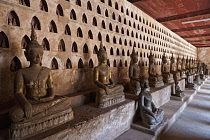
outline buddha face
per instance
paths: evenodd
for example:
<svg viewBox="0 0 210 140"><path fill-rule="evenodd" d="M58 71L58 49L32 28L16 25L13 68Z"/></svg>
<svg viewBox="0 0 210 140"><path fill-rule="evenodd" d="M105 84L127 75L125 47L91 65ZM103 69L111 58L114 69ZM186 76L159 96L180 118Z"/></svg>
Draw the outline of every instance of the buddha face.
<svg viewBox="0 0 210 140"><path fill-rule="evenodd" d="M106 53L102 53L99 57L98 55L99 62L102 63L107 63L107 54Z"/></svg>
<svg viewBox="0 0 210 140"><path fill-rule="evenodd" d="M133 57L133 62L136 63L138 62L138 57L136 56Z"/></svg>
<svg viewBox="0 0 210 140"><path fill-rule="evenodd" d="M33 49L29 49L28 53L27 51L26 54L27 60L30 61L31 64L40 64L42 60L43 52L44 51L40 48L31 48Z"/></svg>

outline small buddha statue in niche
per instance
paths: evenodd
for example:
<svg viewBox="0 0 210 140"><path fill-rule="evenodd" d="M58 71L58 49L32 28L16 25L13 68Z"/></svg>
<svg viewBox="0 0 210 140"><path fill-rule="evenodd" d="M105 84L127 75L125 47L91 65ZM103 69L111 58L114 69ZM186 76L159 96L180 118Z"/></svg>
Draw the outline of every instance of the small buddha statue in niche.
<svg viewBox="0 0 210 140"><path fill-rule="evenodd" d="M142 121L142 122L146 128L152 129L157 126L157 125L163 121L164 111L160 109L156 108L152 100L152 97L148 90L149 87L146 77L141 84L141 92L139 96L139 104L140 114Z"/></svg>
<svg viewBox="0 0 210 140"><path fill-rule="evenodd" d="M64 110L69 110L73 113L71 109L71 102L70 98L65 97L61 96L55 96L54 91L52 75L50 69L41 65L43 54L43 49L41 45L37 41L37 37L33 27L32 26L31 39L29 44L26 48L25 55L27 59L30 63L30 67L23 68L17 71L15 78L15 96L19 102L10 112L11 121L14 123L23 122L32 122L35 120L42 120L42 118L49 115L53 115Z"/></svg>
<svg viewBox="0 0 210 140"><path fill-rule="evenodd" d="M163 82L166 83L173 83L174 81L173 76L170 72L170 65L168 63L167 59L165 55L165 52L162 57L162 65L161 70L163 78Z"/></svg>
<svg viewBox="0 0 210 140"><path fill-rule="evenodd" d="M111 76L112 76L111 71L108 65L107 64L107 53L104 48L101 42L99 51L97 53L99 64L98 66L94 68L94 82L98 87L96 97L96 103L99 108L102 108L110 106L123 101L125 100L124 94L123 90L124 90L123 86L118 84L115 84Z"/></svg>
<svg viewBox="0 0 210 140"><path fill-rule="evenodd" d="M152 52L150 52L149 61L149 85L152 87L158 87L156 88L164 86L163 79L163 77L156 72L156 68L154 54L153 56Z"/></svg>
<svg viewBox="0 0 210 140"><path fill-rule="evenodd" d="M131 62L129 67L129 71L130 85L129 83L131 92L135 94L135 95L139 95L140 91L141 93L140 77L140 68L138 64L137 65L138 61L138 57L137 52L136 54L134 47L131 55Z"/></svg>
<svg viewBox="0 0 210 140"><path fill-rule="evenodd" d="M173 54L172 53L171 62L171 67L170 71L173 75L174 81L177 81L181 79L180 77L180 73L178 72L177 71L177 66L174 56L173 58Z"/></svg>

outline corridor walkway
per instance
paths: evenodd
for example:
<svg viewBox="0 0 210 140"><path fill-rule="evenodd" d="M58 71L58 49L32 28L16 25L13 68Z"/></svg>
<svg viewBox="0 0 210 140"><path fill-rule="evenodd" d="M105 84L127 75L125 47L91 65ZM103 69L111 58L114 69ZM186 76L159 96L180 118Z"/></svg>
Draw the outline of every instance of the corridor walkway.
<svg viewBox="0 0 210 140"><path fill-rule="evenodd" d="M210 79L208 79L194 98L188 105L186 108L177 120L161 138L161 140L210 140Z"/></svg>

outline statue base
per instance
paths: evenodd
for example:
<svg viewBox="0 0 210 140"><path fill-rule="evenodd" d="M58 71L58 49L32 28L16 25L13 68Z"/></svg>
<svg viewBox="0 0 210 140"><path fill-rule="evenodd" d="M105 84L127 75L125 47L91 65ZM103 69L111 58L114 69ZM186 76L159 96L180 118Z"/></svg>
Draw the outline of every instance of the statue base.
<svg viewBox="0 0 210 140"><path fill-rule="evenodd" d="M163 75L163 82L165 83L169 83L169 84L174 82L174 79L173 78L165 77Z"/></svg>
<svg viewBox="0 0 210 140"><path fill-rule="evenodd" d="M122 96L110 99L101 103L96 103L99 105L96 105L100 108L105 108L119 103L125 101L125 95L122 95Z"/></svg>
<svg viewBox="0 0 210 140"><path fill-rule="evenodd" d="M156 82L154 81L149 80L149 86L151 87L160 88L158 87L163 87L164 85L163 81Z"/></svg>
<svg viewBox="0 0 210 140"><path fill-rule="evenodd" d="M52 114L39 119L34 120L30 121L24 122L15 123L11 124L10 131L10 139L24 139L26 138L42 132L50 129L56 126L60 125L73 119L74 117L73 113L72 108L68 108L70 109L64 110L55 114Z"/></svg>
<svg viewBox="0 0 210 140"><path fill-rule="evenodd" d="M179 101L183 102L184 100L185 95L183 93L181 96L171 95L170 99L173 100Z"/></svg>
<svg viewBox="0 0 210 140"><path fill-rule="evenodd" d="M138 121L132 124L131 127L133 129L138 130L142 132L144 132L148 134L155 135L161 131L164 125L167 121L166 117L165 119L164 117L163 121L162 121L155 125L150 125L149 127L145 127L145 126L142 121Z"/></svg>

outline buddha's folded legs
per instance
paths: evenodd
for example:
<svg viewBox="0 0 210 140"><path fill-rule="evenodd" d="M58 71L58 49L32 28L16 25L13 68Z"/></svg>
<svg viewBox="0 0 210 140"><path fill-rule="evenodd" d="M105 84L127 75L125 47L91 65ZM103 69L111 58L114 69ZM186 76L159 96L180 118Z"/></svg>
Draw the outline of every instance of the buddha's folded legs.
<svg viewBox="0 0 210 140"><path fill-rule="evenodd" d="M156 119L154 117L142 110L141 109L141 114L142 122L146 125L155 125L156 123Z"/></svg>
<svg viewBox="0 0 210 140"><path fill-rule="evenodd" d="M67 108L68 107L70 107L71 103L70 99L66 97L60 97L56 96L52 101L41 103L37 103L33 101L31 101L32 107L32 118L30 119L37 119L52 113L52 114L60 111ZM10 112L10 116L12 121L15 122L19 122L25 120L26 118L25 119L24 107L23 107L19 104L17 104Z"/></svg>

